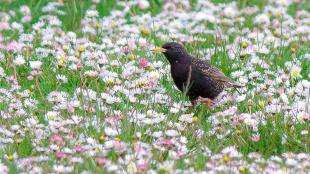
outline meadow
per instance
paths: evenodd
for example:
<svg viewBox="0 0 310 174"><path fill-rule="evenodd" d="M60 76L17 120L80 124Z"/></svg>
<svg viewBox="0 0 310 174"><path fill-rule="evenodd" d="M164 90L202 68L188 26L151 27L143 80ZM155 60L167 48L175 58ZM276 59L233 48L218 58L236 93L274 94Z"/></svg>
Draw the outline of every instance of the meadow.
<svg viewBox="0 0 310 174"><path fill-rule="evenodd" d="M136 0L64 0L60 1L38 0L0 0L0 173L81 173L85 174L96 173L276 173L310 173L310 70L310 0ZM185 95L176 88L171 77L169 63L163 55L151 53L150 49L170 41L181 42L191 55L209 62L220 69L233 80L245 86L239 89L226 89L217 100L216 108L211 109L202 104L193 108Z"/></svg>

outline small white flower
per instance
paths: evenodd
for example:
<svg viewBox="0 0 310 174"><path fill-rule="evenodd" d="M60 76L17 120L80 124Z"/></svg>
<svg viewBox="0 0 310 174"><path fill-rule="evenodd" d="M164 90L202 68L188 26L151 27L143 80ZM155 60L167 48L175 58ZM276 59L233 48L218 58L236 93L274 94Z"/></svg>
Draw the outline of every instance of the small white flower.
<svg viewBox="0 0 310 174"><path fill-rule="evenodd" d="M73 157L69 160L73 163L83 163L84 162L83 158L79 157Z"/></svg>
<svg viewBox="0 0 310 174"><path fill-rule="evenodd" d="M61 165L55 165L54 164L53 169L56 173L69 173L73 171L74 169L74 167L72 166L66 166L68 167Z"/></svg>
<svg viewBox="0 0 310 174"><path fill-rule="evenodd" d="M155 131L157 132L153 132L152 136L158 138L162 136L163 135L162 131Z"/></svg>
<svg viewBox="0 0 310 174"><path fill-rule="evenodd" d="M93 144L91 145L95 144L95 140L92 138L90 137L86 139L86 140L88 144Z"/></svg>
<svg viewBox="0 0 310 174"><path fill-rule="evenodd" d="M295 92L294 89L290 88L286 90L288 91L287 92L289 96L293 96Z"/></svg>
<svg viewBox="0 0 310 174"><path fill-rule="evenodd" d="M91 17L89 18L94 17L98 17L98 11L94 10L88 10L86 13L87 17Z"/></svg>
<svg viewBox="0 0 310 174"><path fill-rule="evenodd" d="M12 125L11 128L13 131L17 131L20 127L19 125Z"/></svg>
<svg viewBox="0 0 310 174"><path fill-rule="evenodd" d="M249 126L253 126L254 124L254 120L250 118L245 118L244 123Z"/></svg>
<svg viewBox="0 0 310 174"><path fill-rule="evenodd" d="M188 123L192 123L194 120L193 114L184 114L179 117L179 121Z"/></svg>
<svg viewBox="0 0 310 174"><path fill-rule="evenodd" d="M179 132L175 130L168 130L164 133L168 136L174 137L179 135Z"/></svg>
<svg viewBox="0 0 310 174"><path fill-rule="evenodd" d="M302 80L301 83L304 88L310 88L310 82L306 80Z"/></svg>
<svg viewBox="0 0 310 174"><path fill-rule="evenodd" d="M58 119L59 113L54 111L50 111L45 114L45 118L48 120L53 120Z"/></svg>
<svg viewBox="0 0 310 174"><path fill-rule="evenodd" d="M6 74L5 73L2 67L0 67L0 77L5 77Z"/></svg>
<svg viewBox="0 0 310 174"><path fill-rule="evenodd" d="M93 0L92 2L96 4L97 4L101 1L99 0Z"/></svg>
<svg viewBox="0 0 310 174"><path fill-rule="evenodd" d="M19 157L18 156L16 152L15 151L12 155L8 155L6 154L5 153L4 158L10 161L15 160Z"/></svg>
<svg viewBox="0 0 310 174"><path fill-rule="evenodd" d="M182 136L181 138L180 136L180 141L181 143L186 144L188 141L186 137Z"/></svg>
<svg viewBox="0 0 310 174"><path fill-rule="evenodd" d="M14 61L13 62L14 64L20 66L18 65L22 65L25 64L25 60L22 55L17 55Z"/></svg>
<svg viewBox="0 0 310 174"><path fill-rule="evenodd" d="M119 170L119 167L118 166L114 164L112 164L108 165L108 167L106 169L108 173L113 173L115 171Z"/></svg>
<svg viewBox="0 0 310 174"><path fill-rule="evenodd" d="M246 84L248 81L249 80L245 77L241 77L237 80L242 84Z"/></svg>
<svg viewBox="0 0 310 174"><path fill-rule="evenodd" d="M84 74L86 76L96 78L94 77L98 77L98 75L99 75L97 71L89 70L87 71L85 71Z"/></svg>
<svg viewBox="0 0 310 174"><path fill-rule="evenodd" d="M299 121L304 121L305 117L305 112L299 112L297 115L298 122Z"/></svg>
<svg viewBox="0 0 310 174"><path fill-rule="evenodd" d="M68 80L66 76L62 75L56 75L57 82L60 83L67 83Z"/></svg>
<svg viewBox="0 0 310 174"><path fill-rule="evenodd" d="M105 135L110 136L115 136L119 135L118 131L110 127L107 127L104 129Z"/></svg>
<svg viewBox="0 0 310 174"><path fill-rule="evenodd" d="M291 69L291 76L294 78L301 77L300 72L301 72L301 68L298 66L294 65Z"/></svg>
<svg viewBox="0 0 310 174"><path fill-rule="evenodd" d="M307 135L308 134L308 130L302 130L301 133L301 135Z"/></svg>
<svg viewBox="0 0 310 174"><path fill-rule="evenodd" d="M137 98L135 96L131 95L128 97L130 102L135 103L137 102Z"/></svg>
<svg viewBox="0 0 310 174"><path fill-rule="evenodd" d="M30 15L31 11L29 7L25 5L24 5L20 7L19 11L24 15Z"/></svg>
<svg viewBox="0 0 310 174"><path fill-rule="evenodd" d="M176 114L174 113L178 113L180 109L178 108L176 108L174 107L170 109L170 112Z"/></svg>
<svg viewBox="0 0 310 174"><path fill-rule="evenodd" d="M255 22L259 24L269 24L270 23L269 16L266 14L259 14L261 15L257 15L255 19Z"/></svg>
<svg viewBox="0 0 310 174"><path fill-rule="evenodd" d="M293 159L290 159L290 158L286 160L286 165L291 166L295 166L299 163L295 160Z"/></svg>
<svg viewBox="0 0 310 174"><path fill-rule="evenodd" d="M127 167L127 171L130 173L136 173L137 171L137 167L135 163L131 162Z"/></svg>
<svg viewBox="0 0 310 174"><path fill-rule="evenodd" d="M245 100L246 98L246 94L242 94L244 95L239 95L236 99L237 102L241 102Z"/></svg>
<svg viewBox="0 0 310 174"><path fill-rule="evenodd" d="M198 12L195 17L195 19L199 21L204 20L211 21L209 22L214 22L216 20L214 16L206 13L204 12Z"/></svg>
<svg viewBox="0 0 310 174"><path fill-rule="evenodd" d="M284 93L283 92L280 96L281 100L286 104L290 103L289 102L287 95Z"/></svg>
<svg viewBox="0 0 310 174"><path fill-rule="evenodd" d="M224 12L224 16L228 17L232 17L232 18L236 16L237 15L237 11L231 7L227 7L225 8L223 14Z"/></svg>
<svg viewBox="0 0 310 174"><path fill-rule="evenodd" d="M142 10L149 8L150 6L149 2L146 0L139 0L139 8Z"/></svg>
<svg viewBox="0 0 310 174"><path fill-rule="evenodd" d="M105 141L104 144L105 148L112 148L113 146L113 141L115 140L107 140L109 141Z"/></svg>
<svg viewBox="0 0 310 174"><path fill-rule="evenodd" d="M8 174L9 170L7 166L6 166L2 163L0 161L0 173L4 174Z"/></svg>
<svg viewBox="0 0 310 174"><path fill-rule="evenodd" d="M155 79L158 79L160 76L159 72L155 71L153 71L149 73L149 76Z"/></svg>
<svg viewBox="0 0 310 174"><path fill-rule="evenodd" d="M31 70L32 69L36 69L39 70L41 68L42 62L40 61L29 61L30 65Z"/></svg>
<svg viewBox="0 0 310 174"><path fill-rule="evenodd" d="M304 59L309 60L310 60L310 54L305 54L304 57Z"/></svg>

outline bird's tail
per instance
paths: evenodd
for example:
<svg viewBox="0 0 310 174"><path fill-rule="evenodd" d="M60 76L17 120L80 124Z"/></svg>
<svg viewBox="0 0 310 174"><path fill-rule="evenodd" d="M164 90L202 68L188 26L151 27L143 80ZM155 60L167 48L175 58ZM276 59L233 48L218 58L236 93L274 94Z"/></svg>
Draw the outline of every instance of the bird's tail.
<svg viewBox="0 0 310 174"><path fill-rule="evenodd" d="M246 85L235 82L229 82L228 85L228 87L240 88L245 86Z"/></svg>
<svg viewBox="0 0 310 174"><path fill-rule="evenodd" d="M239 94L242 94L240 90L239 92L239 89L236 88L240 88L245 86L246 85L235 82L230 82L229 84L228 82L228 87L231 88L235 88L236 90Z"/></svg>

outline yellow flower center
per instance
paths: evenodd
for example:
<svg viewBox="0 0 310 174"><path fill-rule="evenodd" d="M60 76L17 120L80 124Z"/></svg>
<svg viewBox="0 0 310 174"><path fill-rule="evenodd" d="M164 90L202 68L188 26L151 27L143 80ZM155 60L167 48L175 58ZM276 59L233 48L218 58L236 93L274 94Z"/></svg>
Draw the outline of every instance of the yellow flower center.
<svg viewBox="0 0 310 174"><path fill-rule="evenodd" d="M129 60L134 60L135 59L135 55L132 53L131 53L129 58L131 59Z"/></svg>
<svg viewBox="0 0 310 174"><path fill-rule="evenodd" d="M101 135L99 138L100 141L104 141L104 135Z"/></svg>
<svg viewBox="0 0 310 174"><path fill-rule="evenodd" d="M265 106L265 102L263 101L259 101L259 106L263 108Z"/></svg>
<svg viewBox="0 0 310 174"><path fill-rule="evenodd" d="M296 48L292 47L291 50L292 53L295 53L296 52Z"/></svg>
<svg viewBox="0 0 310 174"><path fill-rule="evenodd" d="M10 161L14 160L13 159L13 156L12 155L8 155L7 159Z"/></svg>
<svg viewBox="0 0 310 174"><path fill-rule="evenodd" d="M154 70L155 69L154 66L153 67L152 65L148 67L150 71L151 70Z"/></svg>
<svg viewBox="0 0 310 174"><path fill-rule="evenodd" d="M51 120L54 120L55 119L55 115L53 114L49 116L50 121Z"/></svg>
<svg viewBox="0 0 310 174"><path fill-rule="evenodd" d="M229 157L225 155L223 158L224 163L225 162L229 161Z"/></svg>
<svg viewBox="0 0 310 174"><path fill-rule="evenodd" d="M60 60L59 62L58 60L58 66L63 66L64 65L64 61Z"/></svg>
<svg viewBox="0 0 310 174"><path fill-rule="evenodd" d="M305 120L304 119L304 115L302 114L298 114L297 119L301 121Z"/></svg>
<svg viewBox="0 0 310 174"><path fill-rule="evenodd" d="M282 14L281 11L277 11L275 14L275 16L279 17L283 15Z"/></svg>
<svg viewBox="0 0 310 174"><path fill-rule="evenodd" d="M97 147L95 150L96 153L99 153L100 151L99 147L98 149Z"/></svg>
<svg viewBox="0 0 310 174"><path fill-rule="evenodd" d="M245 42L242 42L241 46L243 47L241 48L245 48L249 45Z"/></svg>
<svg viewBox="0 0 310 174"><path fill-rule="evenodd" d="M128 167L128 171L132 172L134 169L133 165L131 163Z"/></svg>
<svg viewBox="0 0 310 174"><path fill-rule="evenodd" d="M114 84L114 80L112 79L107 79L106 82L108 84Z"/></svg>
<svg viewBox="0 0 310 174"><path fill-rule="evenodd" d="M141 33L144 35L149 35L150 31L144 27L142 26L140 29Z"/></svg>
<svg viewBox="0 0 310 174"><path fill-rule="evenodd" d="M198 121L198 117L196 116L193 117L194 122Z"/></svg>
<svg viewBox="0 0 310 174"><path fill-rule="evenodd" d="M61 56L59 59L62 61L66 61L66 57L65 56Z"/></svg>
<svg viewBox="0 0 310 174"><path fill-rule="evenodd" d="M242 173L243 172L247 169L247 167L243 165L239 167L239 169Z"/></svg>
<svg viewBox="0 0 310 174"><path fill-rule="evenodd" d="M79 46L78 51L82 52L86 49L82 46L83 45Z"/></svg>
<svg viewBox="0 0 310 174"><path fill-rule="evenodd" d="M295 77L299 75L299 71L295 70L292 72L293 77L294 76Z"/></svg>
<svg viewBox="0 0 310 174"><path fill-rule="evenodd" d="M111 23L112 28L113 27L117 26L117 23L113 21Z"/></svg>
<svg viewBox="0 0 310 174"><path fill-rule="evenodd" d="M159 78L158 74L155 74L155 72L152 76L152 78L157 79Z"/></svg>

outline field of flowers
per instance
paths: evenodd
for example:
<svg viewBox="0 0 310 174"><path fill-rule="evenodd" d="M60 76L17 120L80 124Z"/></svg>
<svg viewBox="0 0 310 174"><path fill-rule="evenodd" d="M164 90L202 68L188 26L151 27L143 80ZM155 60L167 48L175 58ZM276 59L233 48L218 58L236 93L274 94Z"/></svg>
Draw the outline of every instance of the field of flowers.
<svg viewBox="0 0 310 174"><path fill-rule="evenodd" d="M48 0L0 0L0 173L154 173L310 173L310 167L310 80L310 2L306 0L168 0L133 0L129 1L111 0L66 0L53 2ZM219 68L229 77L246 86L237 90L231 89L224 91L217 100L217 108L211 109L203 105L192 108L187 97L176 89L170 74L170 65L163 55L151 53L150 49L170 41L182 42L190 54L207 61Z"/></svg>

